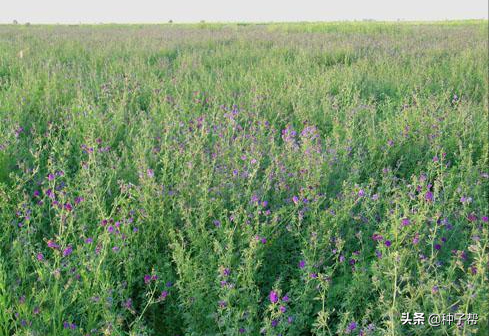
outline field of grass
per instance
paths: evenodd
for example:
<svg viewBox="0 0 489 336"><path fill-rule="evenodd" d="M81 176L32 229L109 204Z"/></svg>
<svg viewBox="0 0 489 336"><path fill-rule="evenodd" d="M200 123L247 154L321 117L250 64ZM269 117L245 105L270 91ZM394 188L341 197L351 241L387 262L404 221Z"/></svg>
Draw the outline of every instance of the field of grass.
<svg viewBox="0 0 489 336"><path fill-rule="evenodd" d="M0 335L44 336L153 335L391 335L488 335L489 290L488 41L488 21L433 23L342 23L44 26L2 25L0 36ZM430 313L459 318L436 327L428 324ZM424 324L405 323L404 314L424 313Z"/></svg>

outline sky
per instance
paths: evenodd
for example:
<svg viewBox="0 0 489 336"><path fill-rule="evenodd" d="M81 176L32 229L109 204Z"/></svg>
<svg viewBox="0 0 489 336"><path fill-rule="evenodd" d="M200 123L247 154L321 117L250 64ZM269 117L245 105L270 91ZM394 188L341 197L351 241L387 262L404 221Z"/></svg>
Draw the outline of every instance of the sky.
<svg viewBox="0 0 489 336"><path fill-rule="evenodd" d="M365 19L384 20L446 20L488 18L488 0L482 0L288 0L138 0L0 0L0 23L11 23L14 19L21 23L158 23L171 21L178 22L198 22L202 20L210 22L326 21L359 20Z"/></svg>

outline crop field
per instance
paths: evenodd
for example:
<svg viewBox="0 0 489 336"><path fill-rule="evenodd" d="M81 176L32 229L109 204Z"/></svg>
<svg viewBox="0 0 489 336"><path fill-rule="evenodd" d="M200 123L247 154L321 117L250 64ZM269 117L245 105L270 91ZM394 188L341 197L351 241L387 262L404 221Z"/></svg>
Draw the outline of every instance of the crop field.
<svg viewBox="0 0 489 336"><path fill-rule="evenodd" d="M488 336L489 288L488 21L451 21L428 23L382 22L235 24L85 25L0 25L0 336L95 336L320 335Z"/></svg>

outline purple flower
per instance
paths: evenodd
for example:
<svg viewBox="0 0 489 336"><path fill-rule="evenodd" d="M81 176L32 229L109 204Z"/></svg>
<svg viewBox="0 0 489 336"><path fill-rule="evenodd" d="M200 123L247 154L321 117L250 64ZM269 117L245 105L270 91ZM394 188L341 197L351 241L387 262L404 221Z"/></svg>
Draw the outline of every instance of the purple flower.
<svg viewBox="0 0 489 336"><path fill-rule="evenodd" d="M358 196L361 197L365 196L365 193L363 189L360 189L358 192Z"/></svg>
<svg viewBox="0 0 489 336"><path fill-rule="evenodd" d="M244 328L239 328L239 333L243 334L244 333L246 332L246 329Z"/></svg>
<svg viewBox="0 0 489 336"><path fill-rule="evenodd" d="M434 248L437 250L440 250L441 249L441 245L439 244L435 244Z"/></svg>
<svg viewBox="0 0 489 336"><path fill-rule="evenodd" d="M436 286L433 286L431 291L432 291L433 294L437 293L439 291L439 287L435 285Z"/></svg>
<svg viewBox="0 0 489 336"><path fill-rule="evenodd" d="M168 291L164 290L166 291L162 291L160 297L160 299L165 299L168 295L169 294Z"/></svg>
<svg viewBox="0 0 489 336"><path fill-rule="evenodd" d="M93 239L89 237L85 239L85 243L88 244L89 244L93 243Z"/></svg>
<svg viewBox="0 0 489 336"><path fill-rule="evenodd" d="M275 328L278 324L278 320L275 320L275 319L271 321L271 326Z"/></svg>
<svg viewBox="0 0 489 336"><path fill-rule="evenodd" d="M37 260L39 261L43 261L44 259L44 257L42 253L38 253L37 256Z"/></svg>
<svg viewBox="0 0 489 336"><path fill-rule="evenodd" d="M33 194L35 196L33 197L38 197L40 194L41 193L37 190L35 190Z"/></svg>
<svg viewBox="0 0 489 336"><path fill-rule="evenodd" d="M278 294L277 292L272 290L269 295L269 298L271 302L275 304L276 303L278 302Z"/></svg>
<svg viewBox="0 0 489 336"><path fill-rule="evenodd" d="M433 200L433 193L431 191L427 191L425 194L425 200L429 202L432 202Z"/></svg>
<svg viewBox="0 0 489 336"><path fill-rule="evenodd" d="M303 269L305 267L306 263L304 260L301 260L299 263L299 268Z"/></svg>
<svg viewBox="0 0 489 336"><path fill-rule="evenodd" d="M261 238L261 243L264 244L268 243L267 242L267 239L264 237Z"/></svg>
<svg viewBox="0 0 489 336"><path fill-rule="evenodd" d="M390 240L386 240L385 242L385 246L387 247L390 247L392 244Z"/></svg>
<svg viewBox="0 0 489 336"><path fill-rule="evenodd" d="M357 327L357 323L354 321L350 323L347 328L348 332L350 332L356 329Z"/></svg>
<svg viewBox="0 0 489 336"><path fill-rule="evenodd" d="M129 298L123 303L123 306L127 309L131 309L132 307L132 300L133 299Z"/></svg>
<svg viewBox="0 0 489 336"><path fill-rule="evenodd" d="M47 240L49 241L47 243L49 248L58 249L59 247L60 246L51 240Z"/></svg>
<svg viewBox="0 0 489 336"><path fill-rule="evenodd" d="M311 272L310 277L314 279L318 277L317 273L312 273Z"/></svg>
<svg viewBox="0 0 489 336"><path fill-rule="evenodd" d="M226 277L230 275L230 269L228 268L224 268L222 272L222 275Z"/></svg>
<svg viewBox="0 0 489 336"><path fill-rule="evenodd" d="M151 279L151 276L149 275L144 275L144 283L146 284L150 283Z"/></svg>
<svg viewBox="0 0 489 336"><path fill-rule="evenodd" d="M67 246L63 251L63 256L66 257L72 254L73 250L71 245Z"/></svg>
<svg viewBox="0 0 489 336"><path fill-rule="evenodd" d="M221 225L221 221L216 219L213 221L213 223L216 227L220 227Z"/></svg>
<svg viewBox="0 0 489 336"><path fill-rule="evenodd" d="M283 302L288 302L289 300L289 298L286 294L282 299Z"/></svg>
<svg viewBox="0 0 489 336"><path fill-rule="evenodd" d="M372 239L375 241L378 241L383 240L383 236L375 233L372 235Z"/></svg>
<svg viewBox="0 0 489 336"><path fill-rule="evenodd" d="M294 195L292 198L292 201L295 203L293 204L298 204L299 200L299 198L298 197Z"/></svg>
<svg viewBox="0 0 489 336"><path fill-rule="evenodd" d="M147 169L147 175L149 178L153 178L154 176L154 171L151 169Z"/></svg>
<svg viewBox="0 0 489 336"><path fill-rule="evenodd" d="M407 226L411 224L411 222L409 218L403 218L402 221L402 226Z"/></svg>
<svg viewBox="0 0 489 336"><path fill-rule="evenodd" d="M287 309L285 306L280 306L279 310L283 313L285 313Z"/></svg>
<svg viewBox="0 0 489 336"><path fill-rule="evenodd" d="M55 179L55 175L51 173L49 174L48 175L48 179L49 181L53 181Z"/></svg>

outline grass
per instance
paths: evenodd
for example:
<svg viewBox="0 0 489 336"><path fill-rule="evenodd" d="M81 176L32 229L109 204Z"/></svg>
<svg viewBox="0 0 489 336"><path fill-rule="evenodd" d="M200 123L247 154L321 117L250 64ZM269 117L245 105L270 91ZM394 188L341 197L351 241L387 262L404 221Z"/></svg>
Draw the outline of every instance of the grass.
<svg viewBox="0 0 489 336"><path fill-rule="evenodd" d="M488 332L489 291L488 280L488 29L487 21L412 23L326 23L154 25L0 26L0 329L0 335L484 335ZM478 321L429 326L428 315L439 314L468 317L478 313ZM425 324L403 324L402 314L424 313Z"/></svg>

